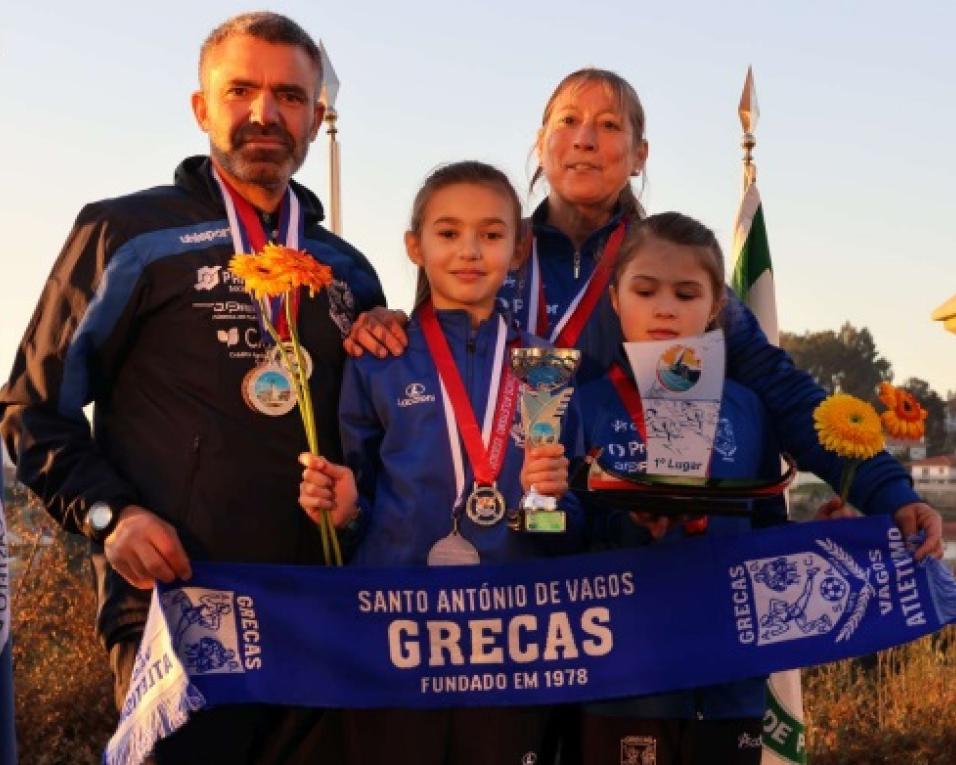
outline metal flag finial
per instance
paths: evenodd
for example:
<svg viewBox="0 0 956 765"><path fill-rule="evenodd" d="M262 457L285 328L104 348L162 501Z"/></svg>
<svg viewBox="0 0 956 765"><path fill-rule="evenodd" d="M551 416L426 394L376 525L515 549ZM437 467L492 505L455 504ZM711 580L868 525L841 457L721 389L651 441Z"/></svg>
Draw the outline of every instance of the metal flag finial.
<svg viewBox="0 0 956 765"><path fill-rule="evenodd" d="M336 234L341 234L340 167L339 143L336 138L338 132L335 105L340 83L324 45L320 39L318 46L321 57L323 78L319 99L326 107L325 121L328 125L329 147L330 229Z"/></svg>
<svg viewBox="0 0 956 765"><path fill-rule="evenodd" d="M327 110L334 110L336 100L340 84L336 73L332 65L326 49L322 41L320 39L318 46L321 58L323 78L322 84L319 96L319 100L326 106Z"/></svg>
<svg viewBox="0 0 956 765"><path fill-rule="evenodd" d="M756 180L756 169L752 160L752 151L756 144L754 134L759 118L759 109L752 70L752 66L748 66L747 74L738 108L738 112L744 133L741 145L744 150L743 162L744 166L744 189Z"/></svg>

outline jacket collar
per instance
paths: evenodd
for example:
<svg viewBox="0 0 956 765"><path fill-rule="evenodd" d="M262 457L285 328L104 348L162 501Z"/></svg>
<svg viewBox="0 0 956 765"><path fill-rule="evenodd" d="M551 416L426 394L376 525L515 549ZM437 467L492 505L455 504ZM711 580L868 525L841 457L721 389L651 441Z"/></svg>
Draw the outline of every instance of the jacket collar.
<svg viewBox="0 0 956 765"><path fill-rule="evenodd" d="M197 195L211 202L224 211L224 207L218 187L212 175L212 164L209 157L204 155L190 156L182 161L175 171L174 180L176 186L181 188L191 195ZM324 218L324 212L321 202L312 191L291 179L290 184L298 197L307 225L319 224Z"/></svg>
<svg viewBox="0 0 956 765"><path fill-rule="evenodd" d="M509 343L520 336L520 332L510 313L498 304L489 318L481 322L477 328L472 328L470 315L463 309L435 309L436 316L445 335L452 347L474 340L476 350L482 351L486 344L493 344L497 335L498 317L502 317L505 321L508 332L506 338ZM411 318L411 325L420 331L419 312L417 308Z"/></svg>
<svg viewBox="0 0 956 765"><path fill-rule="evenodd" d="M568 253L572 253L576 250L570 239L563 231L547 222L548 214L548 201L546 197L534 211L531 217L532 230L535 236L550 237L561 239ZM615 208L611 219L605 224L589 234L581 246L580 251L582 255L594 256L600 253L601 246L622 219L622 214L619 203Z"/></svg>

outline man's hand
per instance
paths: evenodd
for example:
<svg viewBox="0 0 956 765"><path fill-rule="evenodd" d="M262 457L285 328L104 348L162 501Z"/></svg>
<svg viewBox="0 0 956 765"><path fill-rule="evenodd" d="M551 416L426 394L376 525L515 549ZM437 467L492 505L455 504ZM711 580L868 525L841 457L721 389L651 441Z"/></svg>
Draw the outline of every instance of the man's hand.
<svg viewBox="0 0 956 765"><path fill-rule="evenodd" d="M111 534L104 540L104 553L111 566L133 586L140 589L152 589L157 579L165 583L173 582L176 578L185 580L191 577L190 563L175 529L160 517L140 506L129 505L120 510L120 519Z"/></svg>
<svg viewBox="0 0 956 765"><path fill-rule="evenodd" d="M928 555L938 559L943 556L942 525L942 519L940 514L927 503L918 502L906 505L898 509L894 514L894 521L905 538L921 530L925 530L925 540L914 553L915 560L919 560Z"/></svg>
<svg viewBox="0 0 956 765"><path fill-rule="evenodd" d="M399 357L403 354L408 342L404 328L408 321L408 316L401 310L390 310L384 307L377 307L359 315L353 324L349 336L343 341L343 347L348 354L354 357L360 357L366 350L379 358L384 358L389 354Z"/></svg>
<svg viewBox="0 0 956 765"><path fill-rule="evenodd" d="M300 489L299 504L315 524L321 523L321 514L326 511L330 512L332 523L335 528L341 528L358 516L358 494L353 472L347 467L334 464L323 458L307 453L302 453L298 460L304 467Z"/></svg>

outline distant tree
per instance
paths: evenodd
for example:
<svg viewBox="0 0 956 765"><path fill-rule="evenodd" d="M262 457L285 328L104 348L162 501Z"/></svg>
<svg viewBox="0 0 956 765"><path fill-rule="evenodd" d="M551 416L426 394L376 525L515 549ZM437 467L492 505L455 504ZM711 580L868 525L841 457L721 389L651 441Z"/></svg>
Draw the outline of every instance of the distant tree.
<svg viewBox="0 0 956 765"><path fill-rule="evenodd" d="M893 375L891 363L880 356L870 331L866 328L858 329L847 322L838 331L808 332L803 334L781 333L780 344L793 358L797 366L811 374L817 382L829 393L839 390L872 402L876 401L876 391L880 382L891 380Z"/></svg>
<svg viewBox="0 0 956 765"><path fill-rule="evenodd" d="M945 428L946 404L943 400L931 387L927 381L912 376L901 386L914 395L928 414L926 421L925 439L928 457L946 453L947 449L947 436Z"/></svg>

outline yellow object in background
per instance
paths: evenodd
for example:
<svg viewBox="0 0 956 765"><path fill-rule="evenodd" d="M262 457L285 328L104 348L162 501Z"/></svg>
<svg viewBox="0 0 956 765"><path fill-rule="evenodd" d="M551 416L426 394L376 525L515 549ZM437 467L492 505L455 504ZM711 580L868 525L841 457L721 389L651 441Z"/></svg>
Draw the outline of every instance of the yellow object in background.
<svg viewBox="0 0 956 765"><path fill-rule="evenodd" d="M931 316L932 320L942 321L945 329L956 334L956 294L950 299L934 310Z"/></svg>

